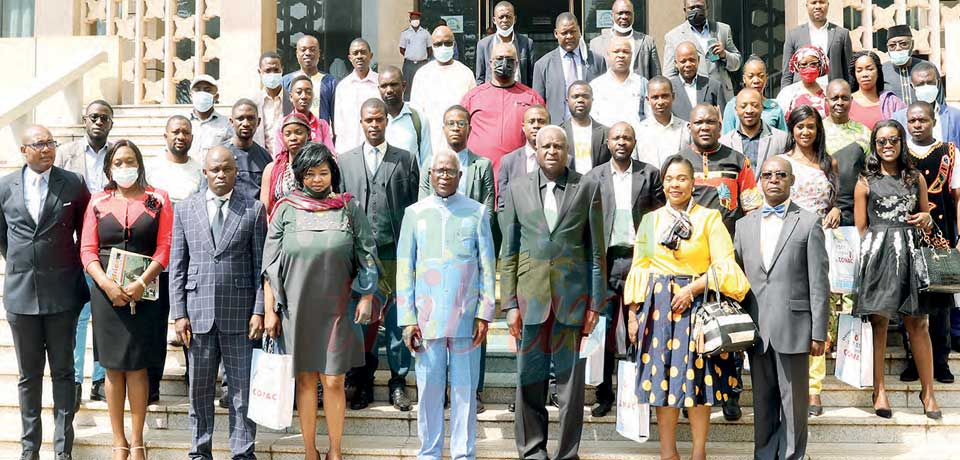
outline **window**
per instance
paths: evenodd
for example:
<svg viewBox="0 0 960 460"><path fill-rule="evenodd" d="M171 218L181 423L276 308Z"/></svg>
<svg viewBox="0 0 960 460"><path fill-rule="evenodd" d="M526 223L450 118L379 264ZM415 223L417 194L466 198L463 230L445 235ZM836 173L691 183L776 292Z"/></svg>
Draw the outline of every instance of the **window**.
<svg viewBox="0 0 960 460"><path fill-rule="evenodd" d="M352 68L346 60L350 43L354 38L361 37L363 32L361 0L277 0L277 46L286 72L299 68L296 56L296 43L304 34L314 35L320 43L321 57L319 66L322 71L332 74L338 78L342 78L351 72ZM376 42L371 35L366 39Z"/></svg>
<svg viewBox="0 0 960 460"><path fill-rule="evenodd" d="M34 15L35 5L34 0L0 0L0 37L29 37L33 36L34 28Z"/></svg>

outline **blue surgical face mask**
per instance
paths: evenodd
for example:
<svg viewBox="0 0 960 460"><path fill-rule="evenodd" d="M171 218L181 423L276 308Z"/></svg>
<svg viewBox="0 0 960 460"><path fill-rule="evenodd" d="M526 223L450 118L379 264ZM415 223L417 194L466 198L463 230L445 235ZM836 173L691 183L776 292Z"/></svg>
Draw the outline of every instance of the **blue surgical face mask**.
<svg viewBox="0 0 960 460"><path fill-rule="evenodd" d="M122 188L129 188L136 182L139 177L139 172L137 168L126 167L118 168L115 167L111 169L111 177L118 186Z"/></svg>
<svg viewBox="0 0 960 460"><path fill-rule="evenodd" d="M192 93L192 101L194 109L199 113L203 113L208 111L213 108L215 96L210 93L202 91L197 91Z"/></svg>
<svg viewBox="0 0 960 460"><path fill-rule="evenodd" d="M897 66L901 66L905 64L909 61L911 55L909 50L893 50L888 53L890 59L893 64Z"/></svg>
<svg viewBox="0 0 960 460"><path fill-rule="evenodd" d="M939 94L939 87L936 85L923 85L914 87L915 92L918 100L928 103L933 104L937 101Z"/></svg>
<svg viewBox="0 0 960 460"><path fill-rule="evenodd" d="M433 46L433 54L437 61L442 63L446 63L453 59L454 53L454 46Z"/></svg>
<svg viewBox="0 0 960 460"><path fill-rule="evenodd" d="M270 89L274 89L278 88L281 84L282 80L282 73L262 73L262 82L265 88Z"/></svg>

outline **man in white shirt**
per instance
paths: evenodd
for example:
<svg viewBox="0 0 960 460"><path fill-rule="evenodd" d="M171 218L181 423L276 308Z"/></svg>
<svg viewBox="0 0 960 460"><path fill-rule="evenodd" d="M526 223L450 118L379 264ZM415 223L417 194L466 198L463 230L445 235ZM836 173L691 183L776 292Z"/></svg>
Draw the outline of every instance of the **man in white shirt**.
<svg viewBox="0 0 960 460"><path fill-rule="evenodd" d="M433 55L435 59L424 65L413 79L409 104L420 110L420 114L429 121L430 128L431 150L438 151L446 146L446 140L443 131L443 120L446 110L454 105L458 105L466 93L477 85L473 72L466 66L453 58L454 34L448 26L438 26L432 33Z"/></svg>
<svg viewBox="0 0 960 460"><path fill-rule="evenodd" d="M641 122L637 131L637 139L643 141L638 143L634 158L660 168L666 158L677 153L691 142L687 121L673 115L673 105L675 97L673 86L670 80L661 75L650 80L647 86L647 102L650 109L650 115Z"/></svg>
<svg viewBox="0 0 960 460"><path fill-rule="evenodd" d="M348 53L348 58L353 66L354 71L343 79L337 86L335 94L335 123L334 127L336 152L344 152L354 149L363 143L364 137L359 123L360 117L360 107L367 99L380 97L378 86L378 73L371 70L370 65L373 56L369 43L362 38L356 38L351 42Z"/></svg>
<svg viewBox="0 0 960 460"><path fill-rule="evenodd" d="M648 80L632 71L630 65L632 44L630 39L626 37L613 37L610 41L606 54L607 66L607 72L593 80L590 84L594 92L594 100L591 116L600 123L609 126L621 121L629 123L636 131L648 111L646 107L646 93Z"/></svg>
<svg viewBox="0 0 960 460"><path fill-rule="evenodd" d="M189 119L192 125L192 132L194 136L194 140L189 152L190 157L195 159L198 164L202 163L208 149L216 145L227 146L234 135L233 130L228 118L218 113L215 108L215 104L219 101L218 82L211 75L201 74L191 82L191 96L193 108L189 115Z"/></svg>
<svg viewBox="0 0 960 460"><path fill-rule="evenodd" d="M629 67L635 73L648 79L661 74L660 59L658 54L655 40L650 36L638 31L634 30L635 11L632 0L616 0L611 7L614 22L610 29L604 29L599 36L593 38L590 42L590 49L601 56L606 56L613 39L619 37L626 38L632 45Z"/></svg>
<svg viewBox="0 0 960 460"><path fill-rule="evenodd" d="M167 147L163 156L152 159L146 163L145 168L147 182L152 186L166 191L174 204L184 200L193 194L199 191L204 178L201 165L188 154L193 142L192 126L188 118L178 115L173 115L167 122L164 135Z"/></svg>
<svg viewBox="0 0 960 460"><path fill-rule="evenodd" d="M258 71L263 88L254 100L261 122L256 129L253 140L257 144L264 147L272 156L276 130L283 118L284 114L292 110L292 106L288 98L284 98L284 91L282 83L283 71L280 55L273 51L266 51L260 58Z"/></svg>
<svg viewBox="0 0 960 460"><path fill-rule="evenodd" d="M387 66L382 68L378 77L380 98L384 101L387 110L388 124L386 131L386 138L389 144L408 151L417 161L421 167L432 154L429 122L420 112L404 102L403 97L406 85L404 76L400 69L395 66Z"/></svg>
<svg viewBox="0 0 960 460"><path fill-rule="evenodd" d="M409 12L410 27L401 32L399 39L399 50L404 59L403 68L404 81L406 90L403 95L404 100L410 100L410 89L412 86L413 78L418 71L427 61L431 57L432 47L431 49L432 41L431 34L420 26L421 12L416 11Z"/></svg>
<svg viewBox="0 0 960 460"><path fill-rule="evenodd" d="M581 174L585 174L598 165L610 161L610 152L607 146L607 136L609 128L593 119L590 114L593 106L593 91L586 81L579 80L570 85L567 92L567 105L571 117L559 125L565 130L568 141L568 166Z"/></svg>

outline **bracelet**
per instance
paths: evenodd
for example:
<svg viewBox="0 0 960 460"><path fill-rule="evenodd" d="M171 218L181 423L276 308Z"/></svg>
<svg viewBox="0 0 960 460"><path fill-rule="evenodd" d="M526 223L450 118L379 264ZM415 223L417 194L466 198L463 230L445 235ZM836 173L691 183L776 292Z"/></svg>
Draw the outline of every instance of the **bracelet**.
<svg viewBox="0 0 960 460"><path fill-rule="evenodd" d="M141 277L135 279L136 282L141 285L141 286L145 291L147 290L147 286L141 275Z"/></svg>

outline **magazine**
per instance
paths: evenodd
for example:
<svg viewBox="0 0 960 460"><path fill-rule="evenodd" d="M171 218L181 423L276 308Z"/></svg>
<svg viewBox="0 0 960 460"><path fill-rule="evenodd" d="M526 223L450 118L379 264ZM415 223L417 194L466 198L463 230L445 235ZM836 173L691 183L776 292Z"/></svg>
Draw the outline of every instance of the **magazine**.
<svg viewBox="0 0 960 460"><path fill-rule="evenodd" d="M112 247L106 273L108 277L118 283L121 287L133 282L144 273L152 261L150 257ZM158 276L148 283L141 299L153 301L158 300L159 288Z"/></svg>

